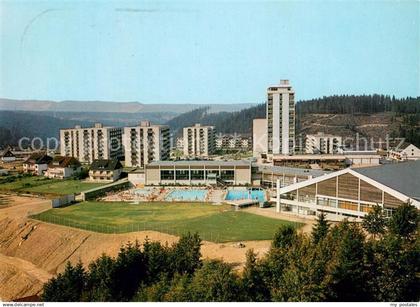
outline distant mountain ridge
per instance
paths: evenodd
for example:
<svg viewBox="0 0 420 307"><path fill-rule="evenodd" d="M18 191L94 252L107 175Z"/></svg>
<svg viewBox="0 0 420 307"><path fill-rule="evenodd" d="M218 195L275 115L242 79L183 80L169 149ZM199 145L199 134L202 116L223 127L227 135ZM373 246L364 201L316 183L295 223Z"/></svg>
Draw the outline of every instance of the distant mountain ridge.
<svg viewBox="0 0 420 307"><path fill-rule="evenodd" d="M209 107L209 111L212 113L238 111L256 105L251 103L223 104L148 104L137 102L122 102L100 101L73 101L69 100L57 102L58 101L42 100L20 100L0 98L0 110L19 111L41 111L64 112L102 112L125 113L139 113L162 112L167 112L179 114L193 110L202 107Z"/></svg>

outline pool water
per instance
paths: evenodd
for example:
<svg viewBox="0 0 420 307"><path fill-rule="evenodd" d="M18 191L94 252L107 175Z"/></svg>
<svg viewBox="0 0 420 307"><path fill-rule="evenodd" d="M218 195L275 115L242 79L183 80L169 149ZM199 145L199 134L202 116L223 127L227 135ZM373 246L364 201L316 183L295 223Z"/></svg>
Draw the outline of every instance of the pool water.
<svg viewBox="0 0 420 307"><path fill-rule="evenodd" d="M165 198L165 200L172 201L204 201L207 194L206 190L198 190L191 189L193 190L174 190L169 193Z"/></svg>
<svg viewBox="0 0 420 307"><path fill-rule="evenodd" d="M225 200L235 200L252 199L257 200L260 202L264 202L265 200L265 194L263 190L230 190L232 191L228 191L227 196L226 194Z"/></svg>

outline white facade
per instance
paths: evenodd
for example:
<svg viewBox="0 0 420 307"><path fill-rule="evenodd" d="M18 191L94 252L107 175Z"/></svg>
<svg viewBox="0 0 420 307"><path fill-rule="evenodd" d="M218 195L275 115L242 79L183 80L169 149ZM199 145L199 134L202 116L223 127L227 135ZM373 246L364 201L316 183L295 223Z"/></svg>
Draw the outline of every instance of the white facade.
<svg viewBox="0 0 420 307"><path fill-rule="evenodd" d="M253 122L253 135L252 137L253 141L253 155L254 157L258 157L261 153L267 153L267 119L263 118L265 119L254 119Z"/></svg>
<svg viewBox="0 0 420 307"><path fill-rule="evenodd" d="M397 150L391 150L389 153L389 157L394 160L419 160L420 158L420 149L414 145L412 144L408 144L410 145L405 146L401 149Z"/></svg>
<svg viewBox="0 0 420 307"><path fill-rule="evenodd" d="M169 159L170 149L170 135L168 126L158 125L152 125L147 121L142 121L139 126L133 127L125 127L123 139L124 139L125 165L130 167L134 166L138 166L142 168L147 164L153 161L165 160Z"/></svg>
<svg viewBox="0 0 420 307"><path fill-rule="evenodd" d="M215 139L215 126L201 126L199 123L194 126L190 127L185 127L183 130L183 141L184 143L183 148L184 156L189 157L207 157L212 154L213 154L216 146Z"/></svg>
<svg viewBox="0 0 420 307"><path fill-rule="evenodd" d="M288 80L281 80L279 85L269 87L267 90L267 108L266 112L267 120L267 150L269 154L281 154L286 155L293 154L295 145L295 111L294 92Z"/></svg>
<svg viewBox="0 0 420 307"><path fill-rule="evenodd" d="M342 137L323 133L316 134L306 135L305 148L305 152L308 154L314 154L318 153L323 154L333 154L337 153L342 145Z"/></svg>
<svg viewBox="0 0 420 307"><path fill-rule="evenodd" d="M134 186L144 186L145 182L145 174L146 173L142 172L135 171L133 172L128 173L128 181Z"/></svg>
<svg viewBox="0 0 420 307"><path fill-rule="evenodd" d="M81 171L81 167L79 166L77 167L48 167L48 168L45 173L45 176L52 179L63 179L68 178Z"/></svg>
<svg viewBox="0 0 420 307"><path fill-rule="evenodd" d="M23 163L23 169L24 173L31 173L31 174L39 176L44 175L48 168L48 165L43 163L44 164L39 164Z"/></svg>
<svg viewBox="0 0 420 307"><path fill-rule="evenodd" d="M89 173L89 178L91 182L99 182L110 183L115 181L119 179L121 175L122 171L122 167L118 169L112 170L90 170Z"/></svg>
<svg viewBox="0 0 420 307"><path fill-rule="evenodd" d="M87 163L92 163L93 160L98 159L108 159L121 158L123 154L122 137L122 128L108 127L103 127L102 124L98 123L93 127L87 128L83 128L80 126L75 126L75 128L64 129L60 129L60 152L61 156L76 157L80 162Z"/></svg>

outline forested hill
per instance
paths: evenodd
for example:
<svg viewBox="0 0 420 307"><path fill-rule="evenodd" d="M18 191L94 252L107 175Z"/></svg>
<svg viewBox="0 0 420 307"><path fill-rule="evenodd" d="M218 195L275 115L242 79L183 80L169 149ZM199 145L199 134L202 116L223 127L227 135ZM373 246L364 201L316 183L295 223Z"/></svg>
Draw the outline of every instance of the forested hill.
<svg viewBox="0 0 420 307"><path fill-rule="evenodd" d="M321 98L300 101L297 105L297 111L303 114L311 113L324 114L371 114L385 112L393 112L397 114L413 114L420 113L420 97L414 98L409 97L400 99L396 99L394 96L376 95L343 95L325 96Z"/></svg>
<svg viewBox="0 0 420 307"><path fill-rule="evenodd" d="M7 111L0 111L0 148L9 145L17 145L20 138L25 137L32 139L36 137L42 139L44 143L47 138L55 137L59 139L59 128L69 128L75 125L89 126L94 123L86 121L66 120L52 117L33 112Z"/></svg>
<svg viewBox="0 0 420 307"><path fill-rule="evenodd" d="M378 120L376 114L386 114L382 116L393 125L382 128L375 123L377 131L372 133L374 135L380 133L391 133L395 136L408 137L408 141L418 144L420 143L420 97L397 99L393 97L382 95L337 95L308 100L299 101L296 106L297 114L297 125L298 131L312 133L316 130L321 132L334 133L337 127L342 126L343 130L347 129L349 133L359 132L370 137L371 131L357 130L357 125L370 126L370 116L376 116L371 122ZM182 133L182 128L198 123L215 126L218 132L227 133L251 133L253 118L265 118L265 104L258 105L238 112L209 113L206 107L197 109L180 115L167 122L173 131L178 134ZM315 114L343 115L339 119L325 123L325 118L313 116ZM342 131L344 135L347 131Z"/></svg>
<svg viewBox="0 0 420 307"><path fill-rule="evenodd" d="M168 121L167 123L175 134L181 134L183 127L191 126L197 123L204 125L211 125L215 126L218 132L227 133L250 133L252 125L252 118L261 118L265 117L265 104L261 104L244 110L236 112L209 113L209 108L207 107L200 108L180 115Z"/></svg>

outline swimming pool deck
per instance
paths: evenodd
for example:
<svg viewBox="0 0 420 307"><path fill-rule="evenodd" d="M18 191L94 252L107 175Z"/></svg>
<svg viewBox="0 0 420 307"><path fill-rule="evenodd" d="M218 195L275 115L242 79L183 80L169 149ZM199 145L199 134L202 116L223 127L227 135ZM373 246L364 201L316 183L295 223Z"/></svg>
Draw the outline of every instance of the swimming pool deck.
<svg viewBox="0 0 420 307"><path fill-rule="evenodd" d="M236 210L239 210L238 209L252 206L261 204L260 203L260 201L256 199L243 199L239 200L225 200L226 203L230 205L235 207Z"/></svg>

